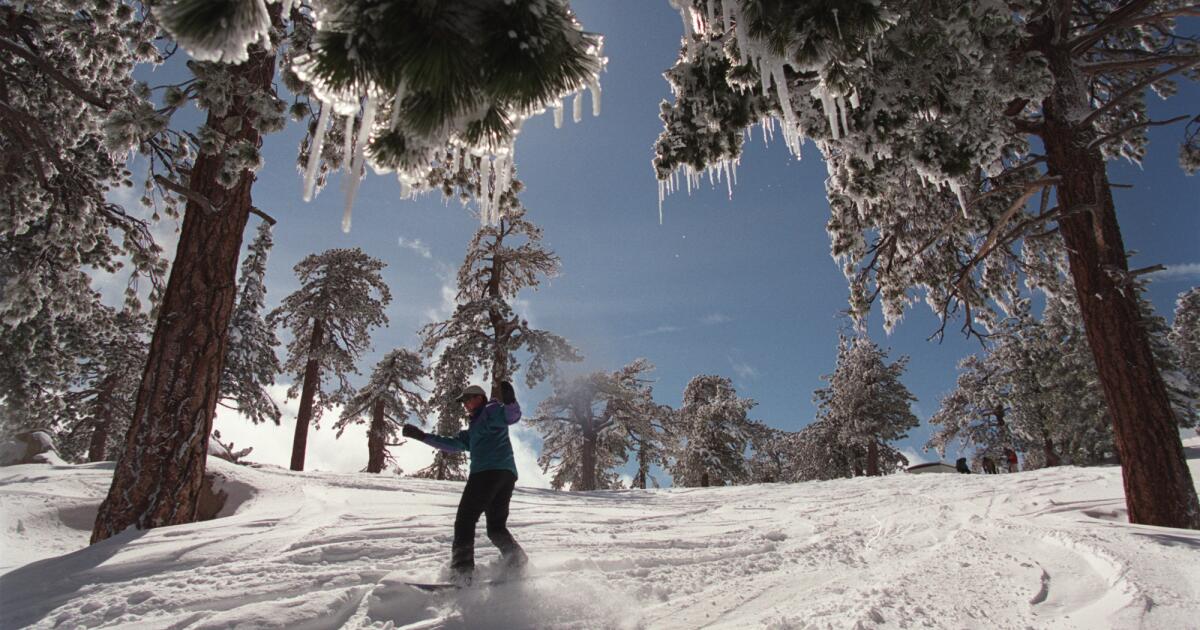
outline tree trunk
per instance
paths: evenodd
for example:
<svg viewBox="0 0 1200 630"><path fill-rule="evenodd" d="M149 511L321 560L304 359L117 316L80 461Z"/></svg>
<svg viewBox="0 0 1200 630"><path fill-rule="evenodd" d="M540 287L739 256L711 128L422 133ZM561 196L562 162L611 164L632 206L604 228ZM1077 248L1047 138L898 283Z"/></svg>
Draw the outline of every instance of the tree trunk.
<svg viewBox="0 0 1200 630"><path fill-rule="evenodd" d="M290 468L295 471L303 471L306 453L307 435L313 412L313 404L315 396L315 392L320 376L320 366L316 358L310 358L306 364L299 409L295 429ZM323 335L323 323L322 319L315 319L309 347L310 357L321 346Z"/></svg>
<svg viewBox="0 0 1200 630"><path fill-rule="evenodd" d="M633 481L633 486L644 490L647 486L648 468L648 462L645 452L647 448L643 445L638 448L638 469Z"/></svg>
<svg viewBox="0 0 1200 630"><path fill-rule="evenodd" d="M1058 226L1065 244L1088 342L1094 357L1104 395L1113 419L1114 435L1121 462L1129 518L1132 523L1172 527L1200 529L1200 507L1178 434L1177 424L1163 380L1155 364L1146 331L1143 327L1134 288L1120 278L1129 269L1103 159L1098 150L1088 146L1096 137L1095 129L1080 127L1078 112L1090 111L1087 94L1069 53L1055 45L1046 49L1055 81L1054 92L1043 102L1044 129L1042 133L1049 173L1062 179L1057 186L1057 200L1063 210Z"/></svg>
<svg viewBox="0 0 1200 630"><path fill-rule="evenodd" d="M193 200L188 200L176 254L162 301L132 419L108 495L99 508L91 542L101 541L129 528L145 529L194 521L206 464L208 439L218 398L227 340L227 330L236 295L235 279L243 234L251 206L252 172L243 172L234 187L227 189L217 181L223 162L222 156L202 152L195 160L188 187L220 210L211 213ZM235 80L246 82L254 90L265 92L271 90L275 65L274 53L254 47L247 62L230 68ZM236 96L224 116L208 115L207 126L221 130L227 120L243 123L235 136L260 147L260 133L251 123L251 108L244 97ZM270 4L272 20L278 24L281 5Z"/></svg>
<svg viewBox="0 0 1200 630"><path fill-rule="evenodd" d="M1043 454L1046 467L1055 467L1061 465L1061 458L1056 452L1053 440L1048 431L1043 431Z"/></svg>
<svg viewBox="0 0 1200 630"><path fill-rule="evenodd" d="M512 330L512 325L504 320L496 309L492 308L489 311L489 318L493 331L493 337L491 381L490 393L492 398L499 401L502 397L499 383L511 379L508 373L509 361L507 346ZM494 255L487 285L487 296L494 300L501 300L503 296L501 291L504 268L504 262L498 255ZM502 220L497 229L496 245L495 250L499 251L503 242L504 224Z"/></svg>
<svg viewBox="0 0 1200 630"><path fill-rule="evenodd" d="M581 457L580 488L577 490L591 491L597 489L596 474L596 454L597 436L589 422L584 426L583 437L583 443Z"/></svg>
<svg viewBox="0 0 1200 630"><path fill-rule="evenodd" d="M386 463L386 445L385 434L386 430L385 423L384 400L377 400L373 406L372 421L368 433L368 441L369 457L366 472L371 473L381 473Z"/></svg>
<svg viewBox="0 0 1200 630"><path fill-rule="evenodd" d="M95 406L96 412L89 444L88 461L93 462L106 461L107 453L107 444L112 424L113 391L116 386L119 376L110 373L101 383Z"/></svg>
<svg viewBox="0 0 1200 630"><path fill-rule="evenodd" d="M702 473L700 481L700 487L709 487L710 483L709 473L707 472Z"/></svg>
<svg viewBox="0 0 1200 630"><path fill-rule="evenodd" d="M873 437L868 443L867 456L867 461L866 476L880 476L879 465L879 454L878 443Z"/></svg>

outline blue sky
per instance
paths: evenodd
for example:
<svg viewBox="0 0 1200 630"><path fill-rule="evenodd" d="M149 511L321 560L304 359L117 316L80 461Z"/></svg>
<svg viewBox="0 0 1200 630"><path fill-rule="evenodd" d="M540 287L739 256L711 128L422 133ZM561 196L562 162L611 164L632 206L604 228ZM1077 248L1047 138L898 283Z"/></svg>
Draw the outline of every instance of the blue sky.
<svg viewBox="0 0 1200 630"><path fill-rule="evenodd" d="M834 366L840 317L847 294L845 280L830 255L824 225L829 213L822 188L826 170L813 146L797 162L780 142L765 146L758 134L745 152L731 199L723 184L668 196L659 225L656 182L650 165L652 146L660 130L659 103L670 95L661 73L675 61L683 25L665 0L575 0L572 4L586 29L604 34L609 65L603 77L603 114L555 129L548 113L527 123L517 144L517 166L529 218L544 228L544 243L562 258L562 274L539 289L522 294L520 307L536 326L564 335L585 354L584 370L611 370L641 356L656 364L656 399L677 407L685 384L697 373L732 377L740 395L759 401L752 415L772 426L796 431L814 419L813 392ZM369 175L359 191L351 233L341 233L342 194L337 177L312 203L304 203L294 157L301 131L296 124L266 139L265 166L254 189L255 203L279 219L268 269L268 305L272 307L298 286L290 268L305 255L335 247L359 247L389 264L383 273L393 292L389 327L374 332L374 350L360 361L360 384L381 355L394 347L417 347L417 329L450 310L454 275L479 221L461 205L432 196L402 201L394 177ZM1176 295L1200 282L1200 179L1184 177L1176 162L1181 126L1155 131L1150 155L1143 165L1112 164L1111 180L1135 187L1115 193L1126 246L1139 251L1130 266L1168 264L1173 271L1151 285L1150 297L1169 319ZM953 322L943 343L927 341L938 322L923 305L912 310L891 337L885 335L878 317L871 319L870 335L895 356L912 357L904 382L919 399L914 409L923 422L937 409L938 399L954 386L956 361L980 347L959 335ZM260 460L286 464L292 427L250 427L223 411L216 426L241 446L254 446ZM357 470L366 464L365 439L348 433L339 443L321 429L310 456L310 468ZM1200 100L1194 86L1160 109L1176 115ZM408 471L428 456L420 445L394 449ZM900 445L917 453L931 432L925 423ZM547 393L545 386L520 394L528 414ZM535 435L519 433L524 457L532 457L539 445ZM541 484L532 469L527 461L522 481Z"/></svg>

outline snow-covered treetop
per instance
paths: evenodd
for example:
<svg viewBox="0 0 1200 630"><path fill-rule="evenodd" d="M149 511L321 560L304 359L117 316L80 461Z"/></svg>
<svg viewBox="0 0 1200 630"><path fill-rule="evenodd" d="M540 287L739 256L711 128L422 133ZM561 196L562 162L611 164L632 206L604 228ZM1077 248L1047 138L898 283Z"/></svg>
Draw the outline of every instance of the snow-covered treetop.
<svg viewBox="0 0 1200 630"><path fill-rule="evenodd" d="M399 348L388 353L376 366L367 385L360 389L348 402L336 426L338 438L350 423L363 424L365 417L372 413L375 406L381 404L384 417L393 427L399 426L411 415L416 415L423 420L425 415L425 404L418 383L429 374L420 355L407 349Z"/></svg>
<svg viewBox="0 0 1200 630"><path fill-rule="evenodd" d="M886 352L868 338L843 336L840 341L837 362L834 372L823 378L829 382L828 387L817 390L815 396L819 409L819 418L829 420L838 426L846 443L865 444L870 440L891 441L905 437L908 429L915 428L920 423L910 409L916 399L899 379L906 368L909 357L903 356L890 364L886 362Z"/></svg>
<svg viewBox="0 0 1200 630"><path fill-rule="evenodd" d="M1179 296L1169 339L1179 354L1181 370L1195 390L1200 390L1200 287L1194 287ZM1200 400L1196 406L1200 409Z"/></svg>
<svg viewBox="0 0 1200 630"><path fill-rule="evenodd" d="M279 307L268 315L268 325L289 327L293 337L289 344L284 370L298 376L289 392L289 397L299 391L305 367L309 360L316 360L321 367L322 380L331 374L337 378L339 388L322 399L327 402L345 400L353 390L347 379L347 374L355 372L354 360L370 347L370 329L388 323L383 309L391 300L390 291L379 272L387 264L366 254L359 248L329 250L305 257L294 268L302 286L284 299ZM320 326L320 335L314 335L314 328Z"/></svg>

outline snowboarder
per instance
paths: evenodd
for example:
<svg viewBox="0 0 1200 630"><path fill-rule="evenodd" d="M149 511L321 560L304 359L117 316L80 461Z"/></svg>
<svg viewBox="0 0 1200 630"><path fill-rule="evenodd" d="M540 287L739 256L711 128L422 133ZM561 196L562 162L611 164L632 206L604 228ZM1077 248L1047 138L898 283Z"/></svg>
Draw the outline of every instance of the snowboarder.
<svg viewBox="0 0 1200 630"><path fill-rule="evenodd" d="M446 451L470 453L470 473L462 494L455 519L451 561L452 581L459 586L470 586L474 572L474 542L476 525L481 513L486 516L487 536L502 552L501 566L506 571L520 570L526 563L528 557L506 528L510 502L517 477L514 455L507 428L521 419L521 411L511 384L503 381L500 385L501 401L489 400L482 386L472 385L463 390L457 399L465 408L469 416L469 428L452 437L428 434L416 426L405 424L401 432L405 436Z"/></svg>

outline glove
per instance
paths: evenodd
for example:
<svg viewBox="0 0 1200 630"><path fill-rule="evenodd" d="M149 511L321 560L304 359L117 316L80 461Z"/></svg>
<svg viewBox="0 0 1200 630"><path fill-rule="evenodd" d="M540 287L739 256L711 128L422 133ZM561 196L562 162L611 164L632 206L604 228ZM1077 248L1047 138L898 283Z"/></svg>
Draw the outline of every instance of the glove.
<svg viewBox="0 0 1200 630"><path fill-rule="evenodd" d="M515 393L513 387L509 381L502 381L500 384L502 402L507 405L515 403L516 401Z"/></svg>
<svg viewBox="0 0 1200 630"><path fill-rule="evenodd" d="M405 424L402 429L402 435L407 438L422 440L426 437L426 433L418 427L409 424Z"/></svg>

